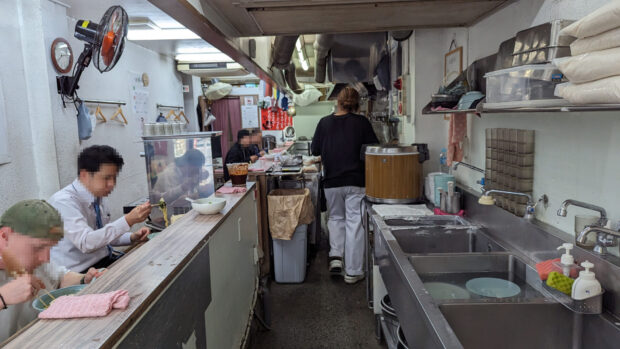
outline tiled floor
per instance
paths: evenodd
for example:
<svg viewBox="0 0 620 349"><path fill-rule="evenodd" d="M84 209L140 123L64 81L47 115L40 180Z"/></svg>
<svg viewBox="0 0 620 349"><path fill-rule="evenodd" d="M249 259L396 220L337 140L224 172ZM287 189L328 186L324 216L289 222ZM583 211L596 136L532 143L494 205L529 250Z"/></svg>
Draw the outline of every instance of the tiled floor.
<svg viewBox="0 0 620 349"><path fill-rule="evenodd" d="M367 306L365 280L353 285L345 284L342 277L332 277L327 270L327 246L323 246L311 263L304 284L283 284L271 283L272 307L272 330L258 333L253 341L252 348L267 348L271 349L286 348L385 348L375 340L374 314Z"/></svg>

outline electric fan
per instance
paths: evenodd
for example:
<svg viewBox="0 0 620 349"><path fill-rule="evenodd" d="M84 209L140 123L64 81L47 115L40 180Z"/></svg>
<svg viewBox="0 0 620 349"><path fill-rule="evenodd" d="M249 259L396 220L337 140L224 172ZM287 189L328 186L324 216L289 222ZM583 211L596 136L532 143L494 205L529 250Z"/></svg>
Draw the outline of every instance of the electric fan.
<svg viewBox="0 0 620 349"><path fill-rule="evenodd" d="M87 20L78 20L76 24L74 36L78 39L85 42L84 49L80 55L74 70L73 76L61 76L57 77L57 85L58 93L69 98L73 98L78 87L78 82L84 69L89 65L92 59L94 65L101 73L110 71L117 63L123 51L128 28L128 17L126 11L120 6L112 6L105 13L98 24Z"/></svg>

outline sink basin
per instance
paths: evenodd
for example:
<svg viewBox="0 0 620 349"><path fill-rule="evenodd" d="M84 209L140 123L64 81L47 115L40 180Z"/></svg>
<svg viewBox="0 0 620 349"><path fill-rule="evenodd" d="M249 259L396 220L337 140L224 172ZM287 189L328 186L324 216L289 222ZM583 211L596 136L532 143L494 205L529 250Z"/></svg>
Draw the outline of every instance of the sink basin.
<svg viewBox="0 0 620 349"><path fill-rule="evenodd" d="M386 219L385 222L387 226L394 227L424 226L459 226L470 225L465 219L457 216L420 216L418 217L412 217L404 219Z"/></svg>
<svg viewBox="0 0 620 349"><path fill-rule="evenodd" d="M572 348L572 313L559 304L555 303L476 303L472 304L462 303L452 303L450 304L442 304L438 307L442 313L464 348L490 349L501 348L542 348Z"/></svg>
<svg viewBox="0 0 620 349"><path fill-rule="evenodd" d="M528 279L538 282L537 278L533 278L535 271L514 255L505 253L475 255L471 254L441 255L409 256L409 260L417 274L424 283L446 283L467 290L467 297L461 297L469 302L523 302L535 299L544 299L544 296L528 283ZM468 281L480 278L490 278L511 281L505 287L516 288L516 292L508 292L511 296L499 296L495 297L481 295L489 293L470 287L476 283ZM452 301L439 298L435 302L447 302ZM502 294L504 290L498 290L492 294Z"/></svg>
<svg viewBox="0 0 620 349"><path fill-rule="evenodd" d="M502 247L493 241L477 228L464 226L459 227L433 226L421 226L415 228L392 230L392 233L403 251L408 254L450 253L477 252L486 252L505 251Z"/></svg>

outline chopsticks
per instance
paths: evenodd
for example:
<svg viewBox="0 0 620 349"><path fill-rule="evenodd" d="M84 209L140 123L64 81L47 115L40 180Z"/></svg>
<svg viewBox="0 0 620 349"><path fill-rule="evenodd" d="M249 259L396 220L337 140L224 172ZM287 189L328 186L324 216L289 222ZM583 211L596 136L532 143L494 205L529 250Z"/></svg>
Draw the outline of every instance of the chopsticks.
<svg viewBox="0 0 620 349"><path fill-rule="evenodd" d="M28 274L19 264L19 262L15 260L13 256L7 253L2 253L2 258L4 261L7 270L12 277L16 278L19 276ZM49 307L38 295L38 291L35 295L42 304L47 308ZM55 298L46 288L42 288L52 300L52 302Z"/></svg>

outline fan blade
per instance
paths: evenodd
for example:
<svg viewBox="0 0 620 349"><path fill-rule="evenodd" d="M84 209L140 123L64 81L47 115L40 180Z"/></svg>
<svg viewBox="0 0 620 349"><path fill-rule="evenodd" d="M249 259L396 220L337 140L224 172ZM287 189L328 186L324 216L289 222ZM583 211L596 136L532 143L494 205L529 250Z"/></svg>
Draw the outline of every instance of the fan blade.
<svg viewBox="0 0 620 349"><path fill-rule="evenodd" d="M114 40L116 36L113 31L108 31L104 37L101 49L101 55L103 59L105 65L108 66L112 63L113 57L114 59L115 49Z"/></svg>

